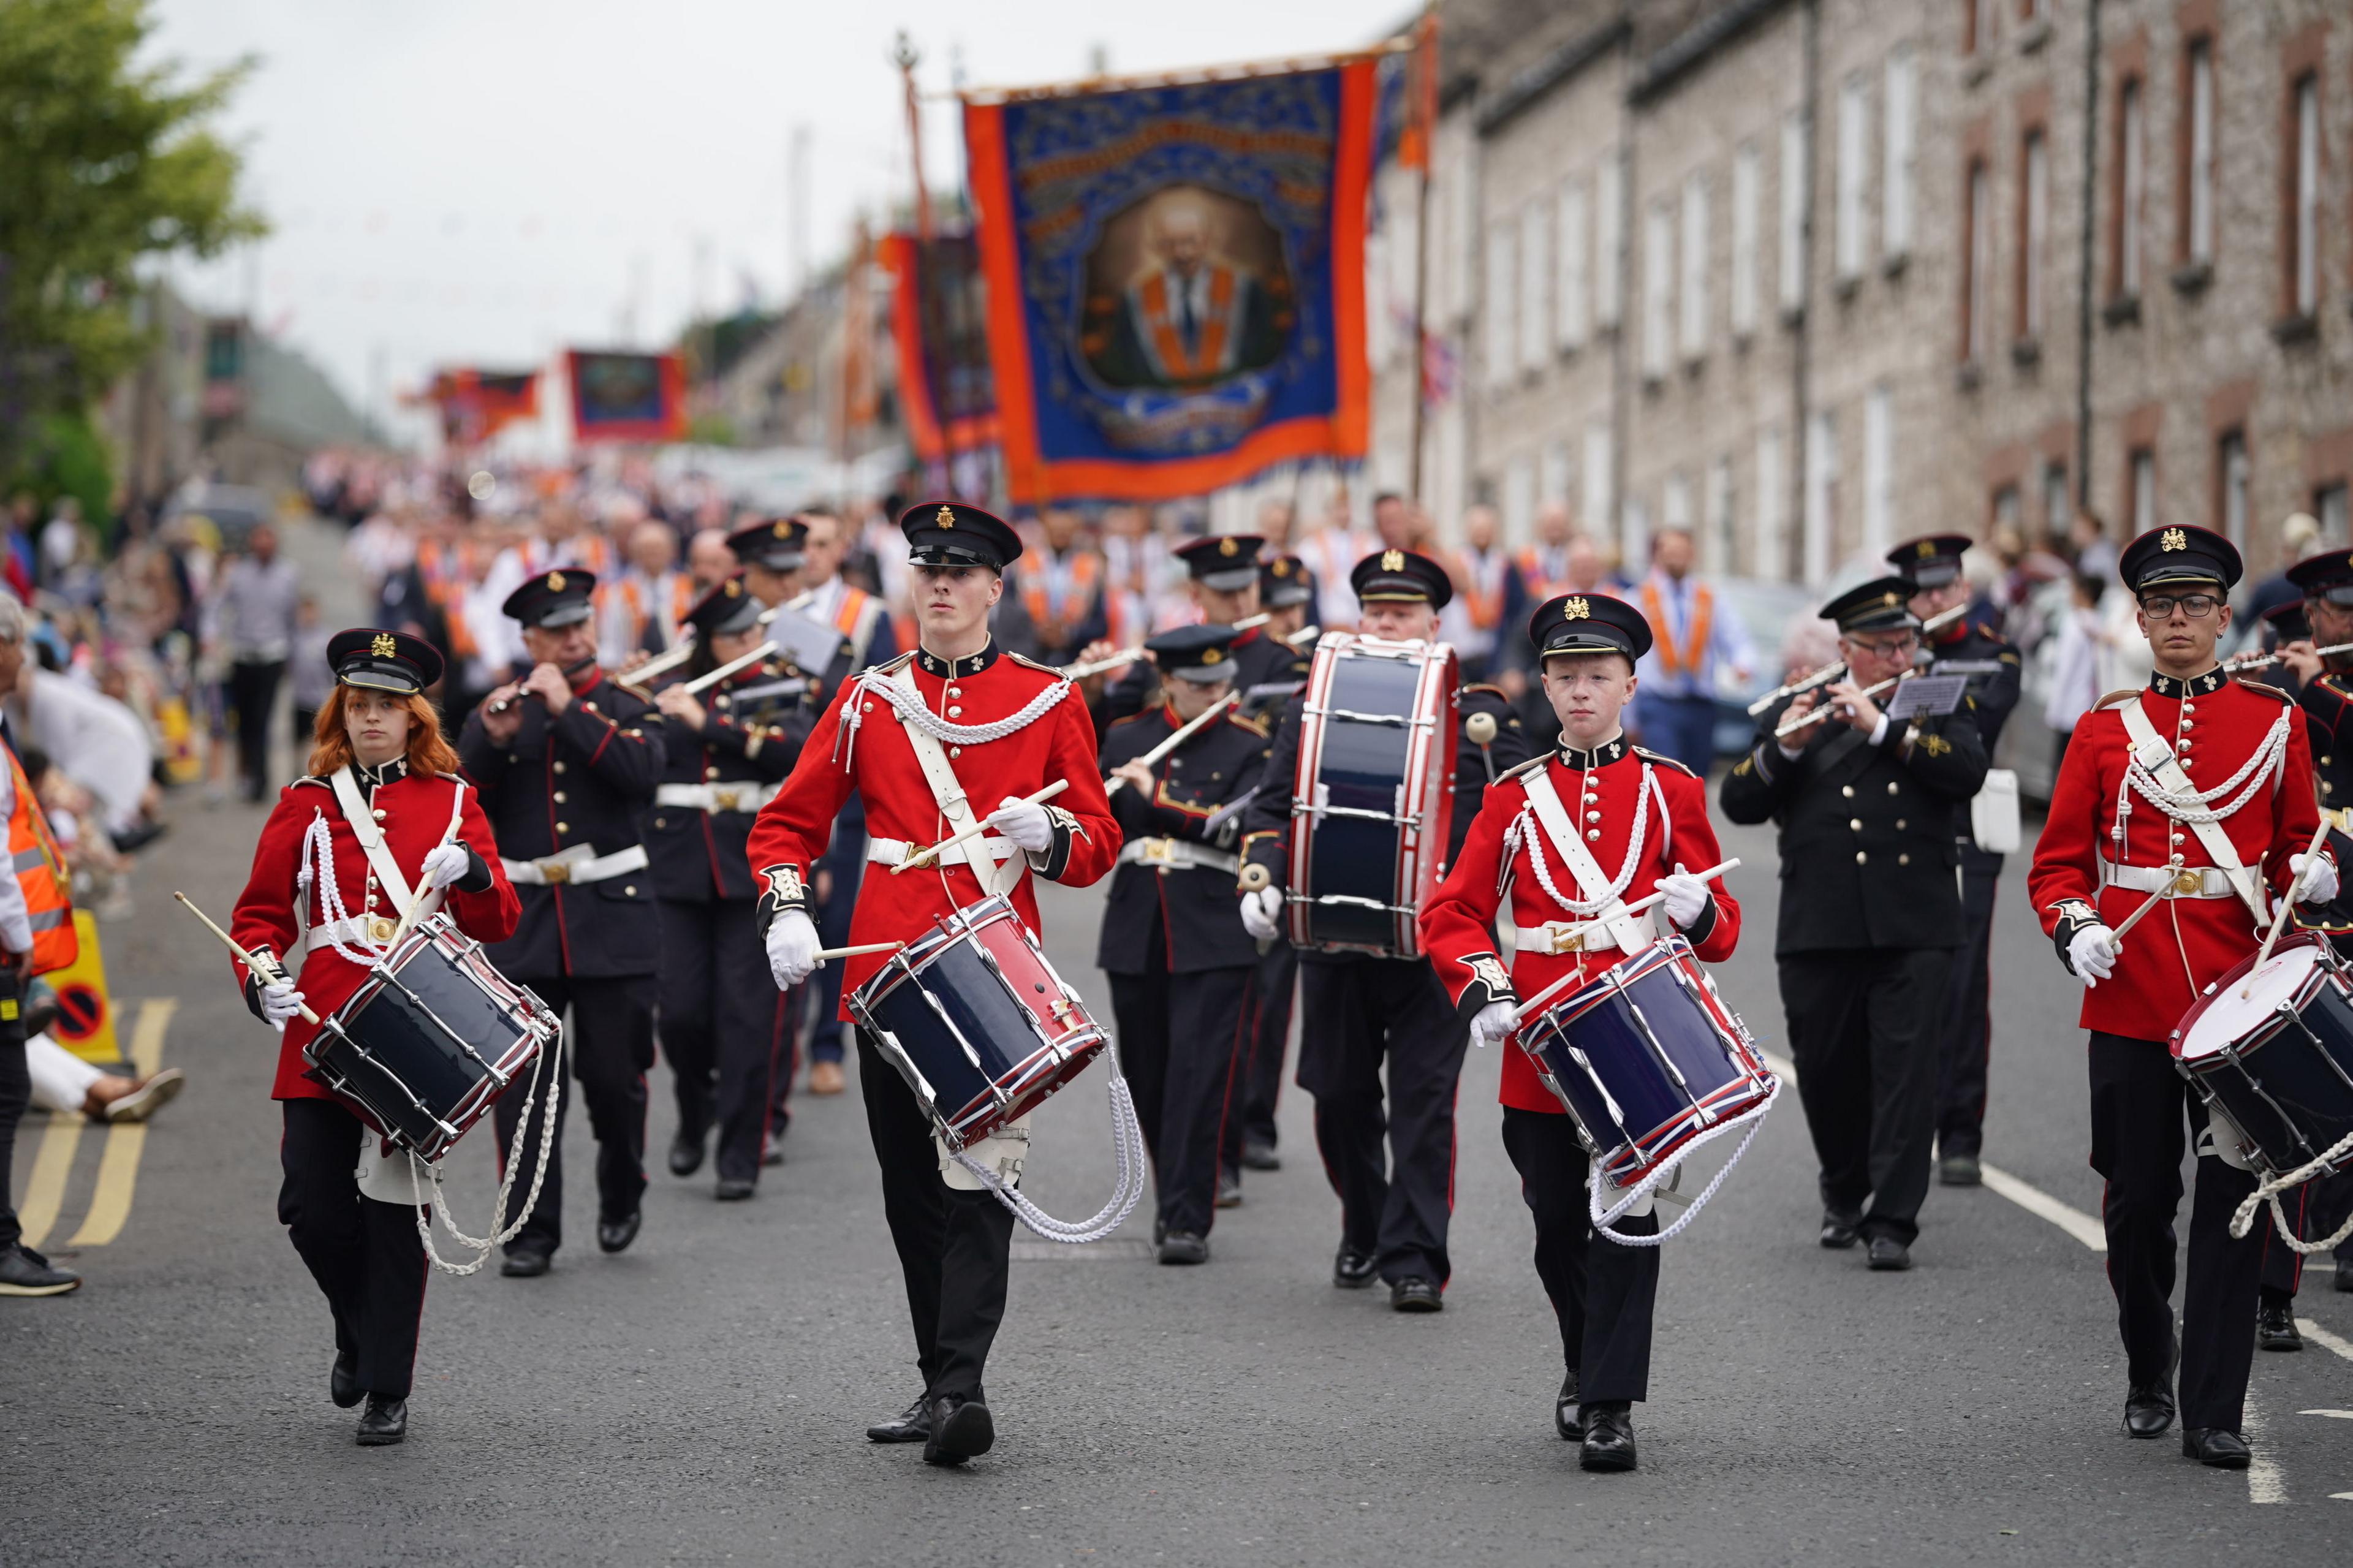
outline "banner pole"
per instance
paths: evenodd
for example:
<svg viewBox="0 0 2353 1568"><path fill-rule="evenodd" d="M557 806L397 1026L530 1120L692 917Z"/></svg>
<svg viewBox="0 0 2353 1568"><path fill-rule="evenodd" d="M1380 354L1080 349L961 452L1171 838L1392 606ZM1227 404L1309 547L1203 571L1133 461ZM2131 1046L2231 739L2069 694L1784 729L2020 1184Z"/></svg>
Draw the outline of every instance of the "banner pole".
<svg viewBox="0 0 2353 1568"><path fill-rule="evenodd" d="M1437 0L1426 0L1418 27L1420 46L1414 55L1415 72L1413 118L1416 126L1419 164L1417 203L1417 259L1413 318L1414 347L1409 429L1408 491L1417 507L1423 507L1423 434L1428 391L1428 343L1426 321L1430 253L1430 221L1435 128Z"/></svg>

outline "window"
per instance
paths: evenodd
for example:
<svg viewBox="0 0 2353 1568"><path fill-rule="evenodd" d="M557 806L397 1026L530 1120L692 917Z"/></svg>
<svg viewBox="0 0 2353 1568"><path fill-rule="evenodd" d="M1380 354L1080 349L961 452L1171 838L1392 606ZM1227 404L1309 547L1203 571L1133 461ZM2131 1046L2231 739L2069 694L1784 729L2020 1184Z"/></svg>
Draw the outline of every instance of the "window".
<svg viewBox="0 0 2353 1568"><path fill-rule="evenodd" d="M2200 38L2190 44L2185 68L2187 110L2184 120L2183 177L2185 192L2181 248L2185 259L2194 264L2211 262L2214 240L2214 201L2215 113L2212 45L2211 38Z"/></svg>
<svg viewBox="0 0 2353 1568"><path fill-rule="evenodd" d="M1487 240L1483 356L1486 384L1491 386L1504 386L1510 379L1515 363L1515 226L1508 222L1497 222L1489 226Z"/></svg>
<svg viewBox="0 0 2353 1568"><path fill-rule="evenodd" d="M2121 297L2137 298L2142 289L2142 220L2147 180L2144 139L2145 110L2143 83L2136 77L2123 82L2119 94L2116 211L2114 233L2116 250L2111 271L2115 292Z"/></svg>
<svg viewBox="0 0 2353 1568"><path fill-rule="evenodd" d="M2288 245L2286 266L2290 314L2302 317L2313 316L2317 307L2318 270L2316 261L2320 166L2320 131L2317 74L2308 72L2295 84L2287 166L2291 172L2286 231Z"/></svg>
<svg viewBox="0 0 2353 1568"><path fill-rule="evenodd" d="M1836 275L1842 282L1860 275L1864 262L1864 223L1867 92L1866 83L1861 76L1853 76L1841 84L1838 110L1838 160L1835 176L1834 254Z"/></svg>
<svg viewBox="0 0 2353 1568"><path fill-rule="evenodd" d="M1978 363L1985 359L1989 331L1988 292L1991 263L1990 195L1988 172L1982 159L1970 163L1966 182L1968 204L1965 216L1962 354L1965 362Z"/></svg>
<svg viewBox="0 0 2353 1568"><path fill-rule="evenodd" d="M1806 216L1809 201L1807 162L1807 122L1802 111L1793 111L1784 118L1780 132L1778 239L1778 300L1783 313L1793 315L1803 308L1805 298L1805 249Z"/></svg>
<svg viewBox="0 0 2353 1568"><path fill-rule="evenodd" d="M1736 151L1732 169L1732 245L1730 294L1731 330L1736 336L1746 335L1755 329L1758 300L1758 234L1761 173L1759 153L1753 142L1742 143Z"/></svg>
<svg viewBox="0 0 2353 1568"><path fill-rule="evenodd" d="M1616 329L1622 320L1623 292L1623 170L1617 152L1608 153L1599 169L1594 204L1594 272L1596 293L1595 320L1602 328Z"/></svg>
<svg viewBox="0 0 2353 1568"><path fill-rule="evenodd" d="M1867 396L1864 408L1863 534L1862 553L1873 557L1883 556L1891 544L1893 505L1893 434L1892 395L1884 384L1873 387Z"/></svg>
<svg viewBox="0 0 2353 1568"><path fill-rule="evenodd" d="M1669 202L1662 197L1651 201L1645 215L1643 272L1642 363L1645 374L1653 378L1664 375L1672 359L1672 225Z"/></svg>
<svg viewBox="0 0 2353 1568"><path fill-rule="evenodd" d="M2020 0L2020 13L2021 21L2030 25L2044 20L2047 16L2047 0Z"/></svg>
<svg viewBox="0 0 2353 1568"><path fill-rule="evenodd" d="M1718 573L1729 573L1736 569L1732 461L1729 456L1721 456L1710 467L1704 502L1704 531L1700 542L1703 561L1707 569Z"/></svg>
<svg viewBox="0 0 2353 1568"><path fill-rule="evenodd" d="M1538 496L1541 503L1546 505L1567 503L1572 475L1572 456L1567 441L1555 441L1547 444L1542 455L1538 481Z"/></svg>
<svg viewBox="0 0 2353 1568"><path fill-rule="evenodd" d="M1519 457L1507 461L1502 489L1501 525L1504 538L1527 538L1532 536L1535 500L1536 476L1534 463L1527 457Z"/></svg>
<svg viewBox="0 0 2353 1568"><path fill-rule="evenodd" d="M2064 539L2072 521L2073 510L2069 490L2067 468L2063 461L2053 459L2045 461L2042 474L2043 525L2053 539Z"/></svg>
<svg viewBox="0 0 2353 1568"><path fill-rule="evenodd" d="M1787 581L1788 573L1787 530L1787 477L1784 471L1782 437L1778 427L1768 426L1758 432L1756 441L1756 555L1751 567L1756 575L1771 580Z"/></svg>
<svg viewBox="0 0 2353 1568"><path fill-rule="evenodd" d="M2045 269L2047 244L2049 179L2047 140L2042 129L2030 132L2024 141L2021 158L2021 248L2018 273L2019 282L2018 336L2028 341L2041 338L2045 326Z"/></svg>
<svg viewBox="0 0 2353 1568"><path fill-rule="evenodd" d="M1804 526L1804 576L1809 584L1826 583L1832 566L1839 505L1839 455L1835 423L1829 412L1818 410L1809 421L1806 468Z"/></svg>
<svg viewBox="0 0 2353 1568"><path fill-rule="evenodd" d="M1441 232L1432 236L1431 253L1444 261L1433 279L1433 286L1442 278L1445 288L1432 289L1441 321L1466 324L1475 307L1476 278L1473 271L1479 219L1474 205L1472 143L1466 138L1458 140L1443 159L1445 166L1434 183L1440 192L1440 213L1433 219L1441 226Z"/></svg>
<svg viewBox="0 0 2353 1568"><path fill-rule="evenodd" d="M1611 426L1606 418L1597 418L1588 423L1585 433L1582 480L1582 517L1588 530L1607 528L1614 505L1614 474L1612 461Z"/></svg>
<svg viewBox="0 0 2353 1568"><path fill-rule="evenodd" d="M1884 133L1883 142L1883 254L1890 259L1905 256L1911 247L1914 222L1914 180L1916 74L1911 49L1898 47L1886 61L1884 81Z"/></svg>
<svg viewBox="0 0 2353 1568"><path fill-rule="evenodd" d="M2156 526L2156 504L2155 457L2152 449L2142 447L2132 451L2129 459L2129 511L2133 536L2137 537Z"/></svg>
<svg viewBox="0 0 2353 1568"><path fill-rule="evenodd" d="M2217 441L2215 527L2235 546L2244 550L2247 539L2250 464L2243 431L2233 430L2223 433Z"/></svg>
<svg viewBox="0 0 2353 1568"><path fill-rule="evenodd" d="M1664 484L1662 511L1662 529L1693 532L1690 482L1687 476L1679 469L1670 473Z"/></svg>
<svg viewBox="0 0 2353 1568"><path fill-rule="evenodd" d="M1999 0L1965 0L1967 6L1965 17L1967 33L1966 48L1973 54L1980 54L1990 50L1995 44Z"/></svg>
<svg viewBox="0 0 2353 1568"><path fill-rule="evenodd" d="M1704 175L1695 173L1686 178L1682 195L1680 349L1686 359L1699 358L1705 352L1709 302L1708 201Z"/></svg>
<svg viewBox="0 0 2353 1568"><path fill-rule="evenodd" d="M1582 177L1570 180L1559 192L1559 230L1556 238L1558 270L1555 319L1558 345L1566 351L1582 346L1588 332L1589 260L1588 193Z"/></svg>
<svg viewBox="0 0 2353 1568"><path fill-rule="evenodd" d="M2319 488L2314 492L2313 511L2321 527L2320 542L2329 548L2344 548L2348 542L2348 531L2353 531L2353 498L2346 482L2340 481Z"/></svg>
<svg viewBox="0 0 2353 1568"><path fill-rule="evenodd" d="M1994 526L1999 530L2017 531L2021 518L2021 505L2019 490L2015 484L2002 486L1995 492L1992 507Z"/></svg>
<svg viewBox="0 0 2353 1568"><path fill-rule="evenodd" d="M1548 203L1539 196L1522 212L1520 228L1519 363L1525 372L1540 371L1549 360L1551 324L1548 296L1552 280L1551 242L1554 218Z"/></svg>

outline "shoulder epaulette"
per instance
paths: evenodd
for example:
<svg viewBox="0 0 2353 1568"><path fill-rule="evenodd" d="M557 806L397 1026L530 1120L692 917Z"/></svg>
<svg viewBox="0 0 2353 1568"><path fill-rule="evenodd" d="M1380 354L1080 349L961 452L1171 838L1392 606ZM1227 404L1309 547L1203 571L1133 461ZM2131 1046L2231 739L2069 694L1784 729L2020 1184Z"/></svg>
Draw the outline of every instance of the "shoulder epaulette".
<svg viewBox="0 0 2353 1568"><path fill-rule="evenodd" d="M1463 685L1459 689L1458 697L1467 697L1475 693L1492 696L1508 704L1511 699L1498 687L1485 682Z"/></svg>
<svg viewBox="0 0 2353 1568"><path fill-rule="evenodd" d="M1161 716L1161 709L1154 707L1113 720L1109 727L1113 730L1149 718L1155 718Z"/></svg>
<svg viewBox="0 0 2353 1568"><path fill-rule="evenodd" d="M2249 691L2270 698L2286 705L2294 706L2294 699L2284 689L2263 682L2253 681L2241 678L2236 680L2236 684Z"/></svg>
<svg viewBox="0 0 2353 1568"><path fill-rule="evenodd" d="M881 664L870 667L872 673L893 674L913 661L917 650L911 648Z"/></svg>
<svg viewBox="0 0 2353 1568"><path fill-rule="evenodd" d="M293 781L288 787L299 787L304 784L332 788L330 775L304 775Z"/></svg>
<svg viewBox="0 0 2353 1568"><path fill-rule="evenodd" d="M1673 757L1637 745L1632 748L1638 755L1651 763L1672 768L1692 777L1699 776L1686 764Z"/></svg>
<svg viewBox="0 0 2353 1568"><path fill-rule="evenodd" d="M2001 639L1989 624L1982 621L1976 624L1974 629L1979 635L1989 639L1998 641Z"/></svg>
<svg viewBox="0 0 2353 1568"><path fill-rule="evenodd" d="M1006 658L1025 667L1060 679L1062 671L1058 667L1049 666L1018 652L1008 649L1005 654Z"/></svg>
<svg viewBox="0 0 2353 1568"><path fill-rule="evenodd" d="M2093 706L2093 711L2107 710L2117 707L2140 695L2140 689L2122 689L2105 694Z"/></svg>
<svg viewBox="0 0 2353 1568"><path fill-rule="evenodd" d="M1522 774L1534 771L1543 765L1555 753L1546 751L1508 769L1498 776L1497 783L1518 778Z"/></svg>
<svg viewBox="0 0 2353 1568"><path fill-rule="evenodd" d="M1261 721L1255 719L1229 711L1225 717L1230 724L1245 731L1261 739L1266 738L1271 731Z"/></svg>

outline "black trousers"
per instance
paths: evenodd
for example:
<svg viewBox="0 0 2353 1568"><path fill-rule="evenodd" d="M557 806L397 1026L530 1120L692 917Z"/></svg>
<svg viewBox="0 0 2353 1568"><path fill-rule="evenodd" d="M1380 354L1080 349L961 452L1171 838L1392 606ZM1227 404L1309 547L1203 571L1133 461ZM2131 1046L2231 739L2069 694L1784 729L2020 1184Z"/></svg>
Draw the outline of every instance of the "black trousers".
<svg viewBox="0 0 2353 1568"><path fill-rule="evenodd" d="M1856 1222L1867 1237L1887 1236L1908 1245L1918 1235L1916 1217L1928 1190L1933 1140L1939 1013L1944 1004L1952 953L1943 949L1857 949L1789 954L1778 963L1800 1098L1820 1164L1820 1187L1825 1211Z"/></svg>
<svg viewBox="0 0 2353 1568"><path fill-rule="evenodd" d="M1279 940L1261 956L1254 974L1246 1048L1247 1058L1241 1077L1243 1092L1240 1117L1230 1119L1225 1162L1229 1166L1237 1164L1244 1139L1271 1147L1279 1142L1276 1115L1283 1073L1296 978L1299 971L1297 950Z"/></svg>
<svg viewBox="0 0 2353 1568"><path fill-rule="evenodd" d="M899 1256L917 1350L918 1365L928 1395L985 1399L984 1365L1005 1311L1014 1217L992 1193L950 1188L941 1175L930 1122L897 1070L860 1030L856 1031L859 1079L882 1182L885 1215Z"/></svg>
<svg viewBox="0 0 2353 1568"><path fill-rule="evenodd" d="M2267 1297L2293 1298L2299 1290L2305 1256L2296 1252L2280 1237L2267 1205L2258 1212L2254 1228L2263 1237L2260 1276L2262 1293ZM2318 1193L2325 1182L2317 1178L2280 1194L2281 1205L2299 1239L2328 1234L2313 1224Z"/></svg>
<svg viewBox="0 0 2353 1568"><path fill-rule="evenodd" d="M1158 1217L1165 1230L1207 1235L1213 1224L1220 1146L1242 1045L1252 970L1237 966L1172 975L1166 967L1165 946L1156 934L1149 945L1152 967L1145 975L1109 974L1119 1054L1154 1165Z"/></svg>
<svg viewBox="0 0 2353 1568"><path fill-rule="evenodd" d="M14 1010L16 1016L0 1021L0 1254L18 1245L23 1232L13 1205L11 1187L16 1133L29 1102L30 1080L21 1006ZM0 975L0 998L12 998L16 994L15 978Z"/></svg>
<svg viewBox="0 0 2353 1568"><path fill-rule="evenodd" d="M282 1181L278 1205L280 1220L330 1305L338 1352L355 1355L359 1387L385 1397L405 1399L410 1391L428 1266L416 1224L417 1209L363 1196L353 1175L364 1138L373 1135L355 1115L336 1102L299 1098L283 1101Z"/></svg>
<svg viewBox="0 0 2353 1568"><path fill-rule="evenodd" d="M714 1166L722 1180L757 1181L771 1110L774 1075L785 1050L786 999L775 987L750 900L664 901L659 903L661 967L657 979L660 1042L672 1068L681 1134L700 1142L715 1122L719 1134Z"/></svg>
<svg viewBox="0 0 2353 1568"><path fill-rule="evenodd" d="M2254 1189L2255 1177L2211 1155L2199 1158L2189 1231L2188 1279L2178 1343L2170 1301L2177 1268L2176 1217L2183 1194L2180 1168L2186 1138L2205 1131L2205 1110L2160 1043L2094 1031L2088 1047L2093 1166L2105 1180L2102 1209L2108 1247L2107 1275L2116 1298L2131 1384L2162 1384L2173 1370L2178 1348L2179 1410L2185 1427L2240 1431L2251 1364L2264 1231L2233 1240L2227 1228L2234 1209Z"/></svg>
<svg viewBox="0 0 2353 1568"><path fill-rule="evenodd" d="M555 1138L539 1202L507 1249L553 1252L561 1245L563 1201L562 1129L576 1097L585 1100L598 1148L596 1170L600 1220L617 1221L636 1211L647 1183L643 1160L648 1095L646 1075L654 1062L653 1008L654 975L574 978L523 981L560 1016L571 1008L564 1040L576 1089L567 1086L555 1120ZM527 1194L544 1124L543 1107L534 1109L529 1131L517 1147L516 1132L525 1096L520 1086L499 1099L493 1113L501 1161L523 1160L514 1190Z"/></svg>
<svg viewBox="0 0 2353 1568"><path fill-rule="evenodd" d="M1661 1249L1628 1247L1599 1236L1591 1226L1587 1191L1588 1158L1568 1115L1505 1108L1503 1112L1503 1139L1535 1225L1535 1266L1558 1319L1566 1368L1577 1374L1581 1403L1635 1402L1647 1398L1647 1383ZM1630 1235L1656 1234L1656 1212L1621 1217L1612 1227Z"/></svg>
<svg viewBox="0 0 2353 1568"><path fill-rule="evenodd" d="M1447 1247L1456 1152L1455 1100L1468 1036L1427 960L1302 962L1300 1001L1303 1026L1299 1081L1315 1098L1314 1130L1326 1173L1342 1202L1343 1244L1374 1257L1381 1278L1392 1283L1414 1276L1445 1283L1451 1271Z"/></svg>
<svg viewBox="0 0 2353 1568"><path fill-rule="evenodd" d="M284 661L238 661L230 664L230 698L235 710L240 775L249 799L259 800L266 790L269 773L269 727L277 689L285 668Z"/></svg>
<svg viewBox="0 0 2353 1568"><path fill-rule="evenodd" d="M1961 946L1953 952L1940 1028L1936 1098L1936 1144L1940 1155L1981 1153L1990 1042L1989 994L1990 938L2003 857L1981 850L1966 841L1959 847L1964 927Z"/></svg>

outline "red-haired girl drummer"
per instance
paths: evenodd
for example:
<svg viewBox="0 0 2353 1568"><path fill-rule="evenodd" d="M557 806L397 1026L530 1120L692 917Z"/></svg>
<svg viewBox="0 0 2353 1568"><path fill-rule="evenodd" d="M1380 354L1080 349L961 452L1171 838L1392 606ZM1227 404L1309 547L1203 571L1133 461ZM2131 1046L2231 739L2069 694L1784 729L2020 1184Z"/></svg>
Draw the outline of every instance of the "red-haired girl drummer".
<svg viewBox="0 0 2353 1568"><path fill-rule="evenodd" d="M283 790L262 832L249 879L231 919L234 940L296 977L243 976L248 1006L283 1035L272 1097L283 1102L280 1217L332 1307L337 1348L329 1389L338 1406L366 1403L356 1440L365 1447L401 1441L427 1268L413 1207L363 1196L353 1179L367 1127L346 1103L305 1076L302 1048L316 1028L299 1016L302 1003L325 1018L355 992L405 912L404 889L385 886L346 814L365 813L400 877L418 898L443 889L446 910L467 935L491 943L511 935L520 904L501 870L491 832L423 691L439 679L444 660L428 642L405 634L360 628L341 633L327 647L338 682L318 716L309 773Z"/></svg>

